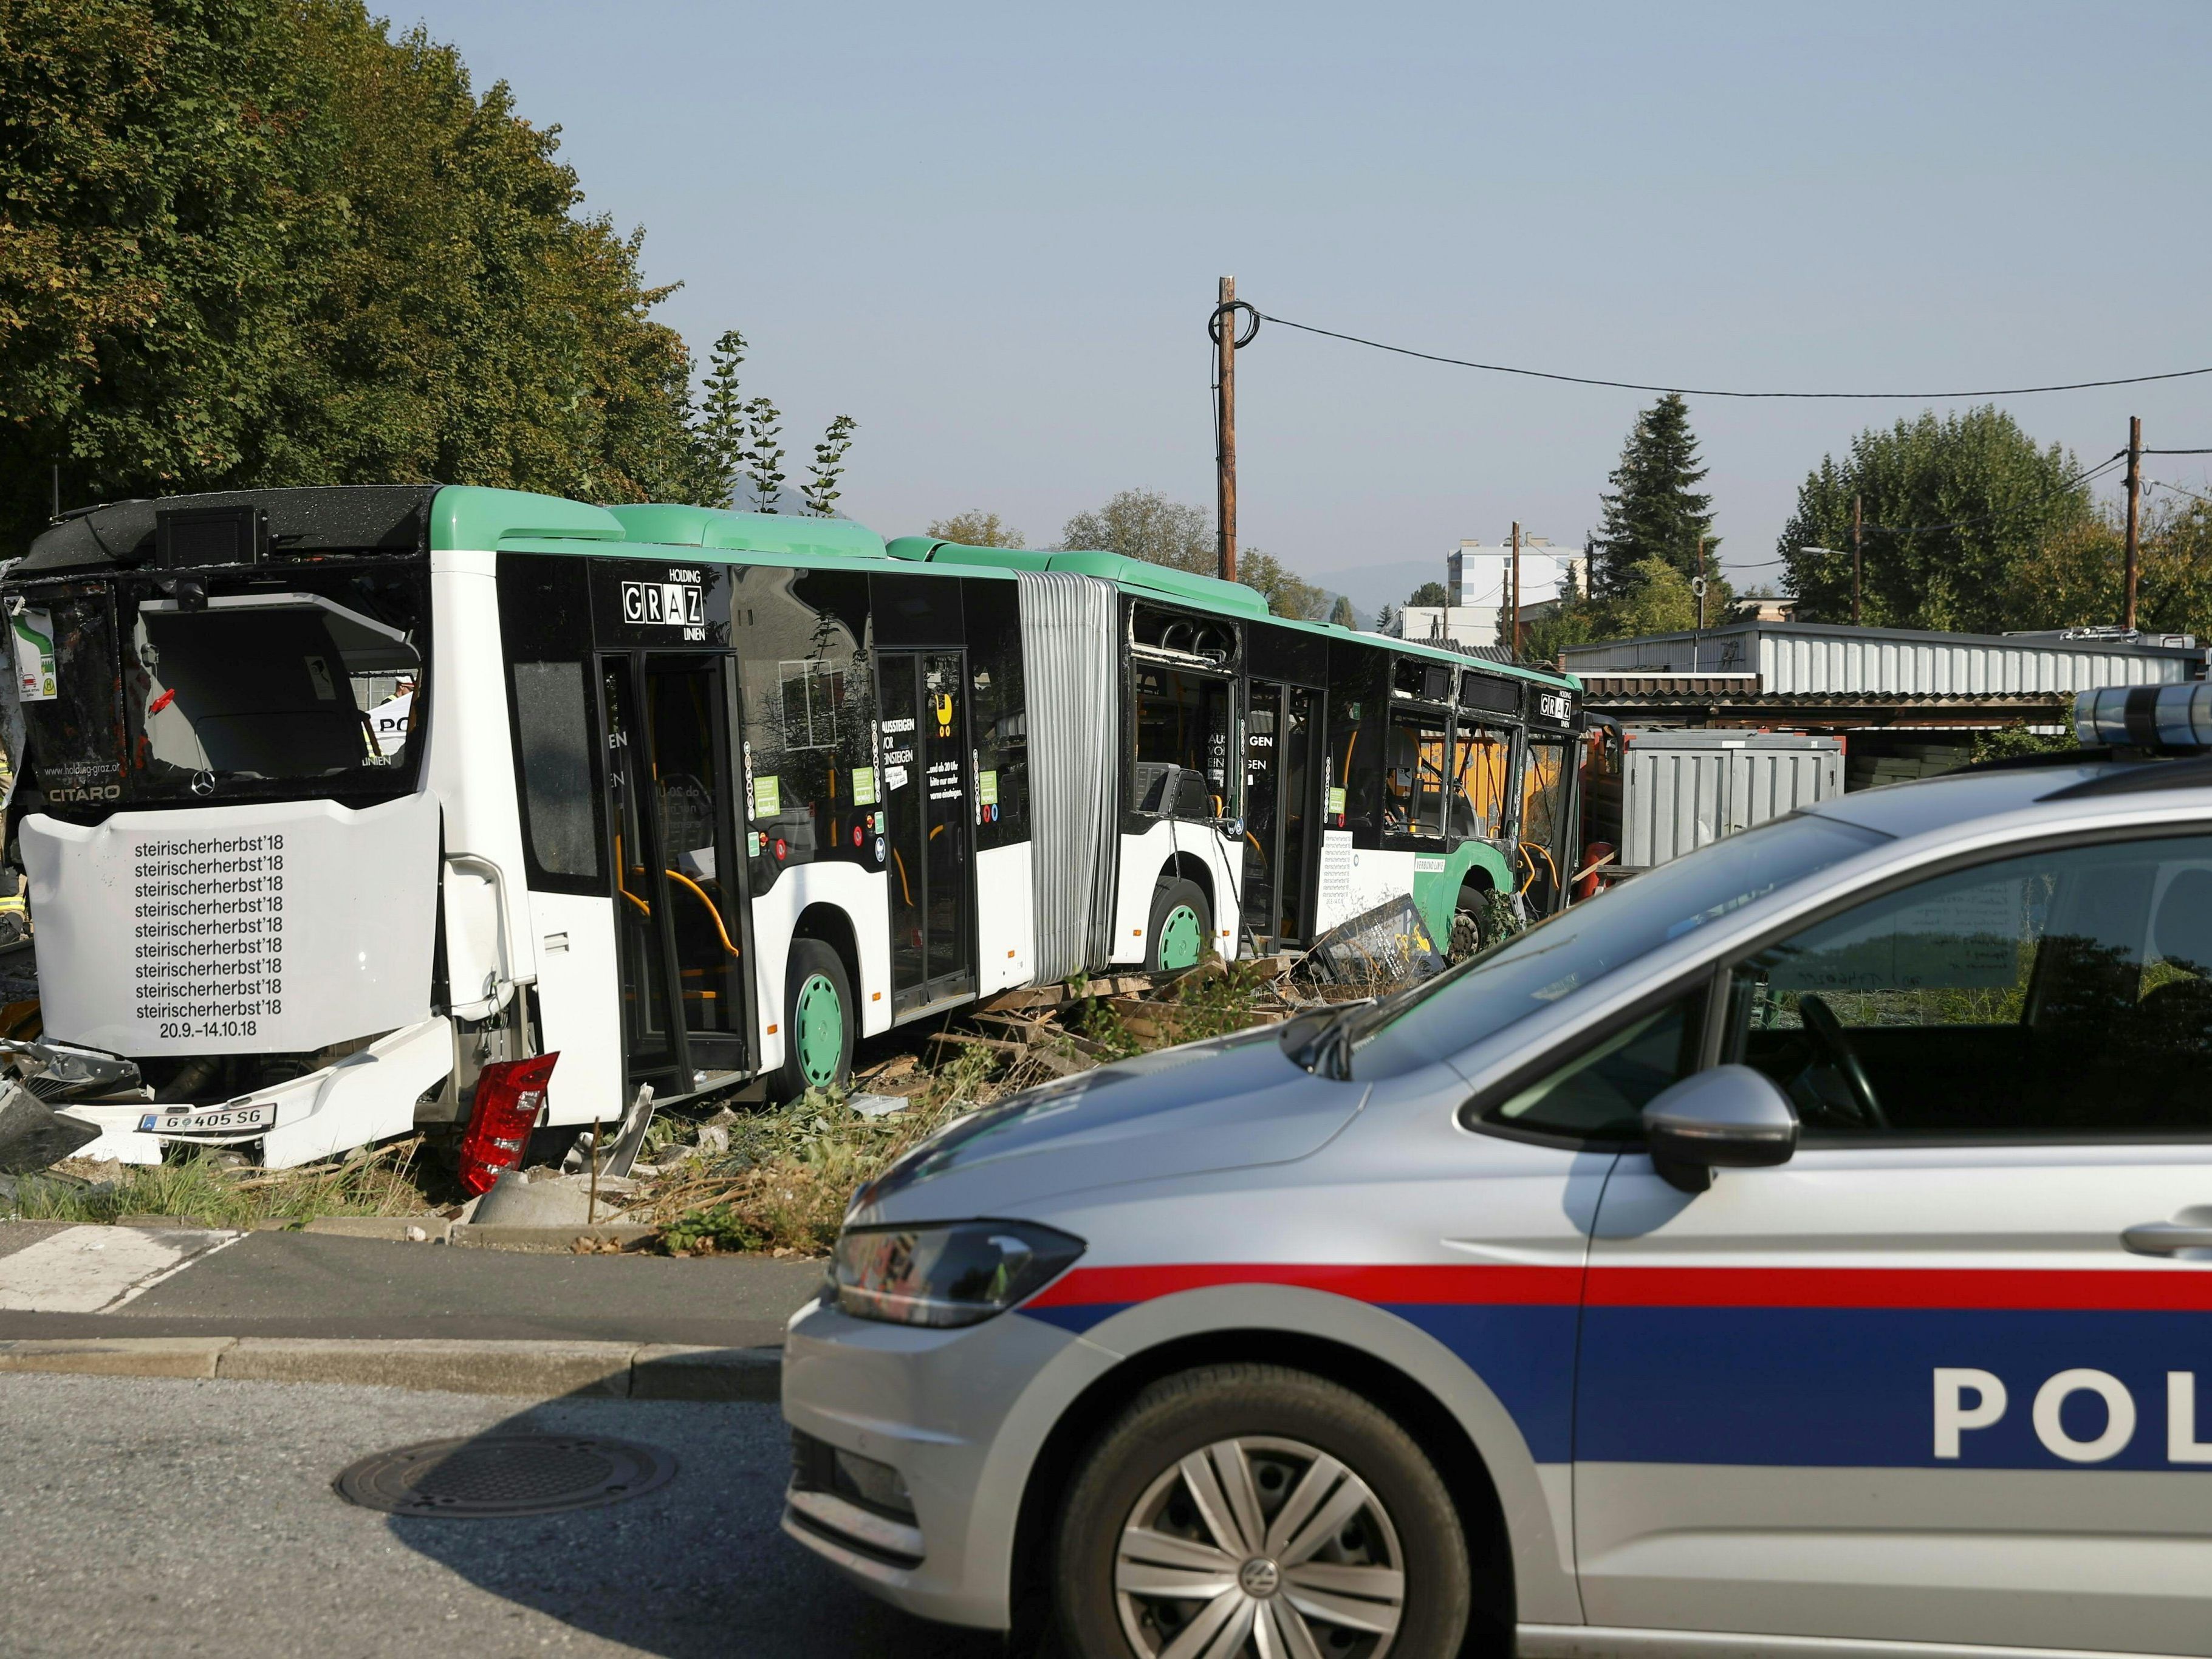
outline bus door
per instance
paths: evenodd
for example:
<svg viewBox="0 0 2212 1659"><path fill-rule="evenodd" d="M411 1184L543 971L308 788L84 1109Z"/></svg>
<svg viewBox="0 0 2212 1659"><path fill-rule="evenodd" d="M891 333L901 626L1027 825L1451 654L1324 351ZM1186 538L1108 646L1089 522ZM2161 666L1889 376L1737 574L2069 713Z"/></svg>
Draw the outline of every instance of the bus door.
<svg viewBox="0 0 2212 1659"><path fill-rule="evenodd" d="M653 1081L664 1095L684 1094L750 1065L749 984L742 950L744 862L736 848L732 775L732 690L726 657L636 651L600 658L615 871L620 988L628 1081Z"/></svg>
<svg viewBox="0 0 2212 1659"><path fill-rule="evenodd" d="M974 945L975 883L973 768L969 746L965 653L961 651L885 652L878 655L882 789L888 841L893 1018L903 1018L935 1005L973 997L976 985Z"/></svg>
<svg viewBox="0 0 2212 1659"><path fill-rule="evenodd" d="M1279 939L1303 940L1308 929L1306 905L1310 855L1316 841L1311 832L1318 691L1257 680L1250 683L1246 725L1246 838L1244 850L1243 924L1268 947Z"/></svg>

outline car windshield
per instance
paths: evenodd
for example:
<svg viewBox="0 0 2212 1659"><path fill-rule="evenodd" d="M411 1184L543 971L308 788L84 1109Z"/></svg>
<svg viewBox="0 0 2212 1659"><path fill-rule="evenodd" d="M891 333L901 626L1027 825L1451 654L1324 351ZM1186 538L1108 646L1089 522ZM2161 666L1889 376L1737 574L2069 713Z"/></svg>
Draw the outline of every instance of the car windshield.
<svg viewBox="0 0 2212 1659"><path fill-rule="evenodd" d="M1362 1079L1389 1076L1442 1060L1654 950L1766 895L1890 839L1879 832L1816 816L1798 814L1718 842L1614 888L1489 950L1424 985L1353 1014L1352 1076Z"/></svg>

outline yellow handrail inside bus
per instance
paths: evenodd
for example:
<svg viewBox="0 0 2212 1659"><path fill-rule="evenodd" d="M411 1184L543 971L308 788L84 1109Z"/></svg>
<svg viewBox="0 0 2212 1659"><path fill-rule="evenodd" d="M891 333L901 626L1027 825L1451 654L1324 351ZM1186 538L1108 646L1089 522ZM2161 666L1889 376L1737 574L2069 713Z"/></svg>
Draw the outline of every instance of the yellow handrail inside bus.
<svg viewBox="0 0 2212 1659"><path fill-rule="evenodd" d="M617 885L618 893L637 907L642 915L649 919L652 914L649 903L627 890L623 878L626 865L623 854L623 838L618 831L615 837L615 848L617 858ZM636 866L639 873L642 873L643 866Z"/></svg>
<svg viewBox="0 0 2212 1659"><path fill-rule="evenodd" d="M664 872L666 876L692 891L707 907L722 945L730 956L736 957L741 954L738 947L731 942L715 902L697 883L681 872L671 869Z"/></svg>

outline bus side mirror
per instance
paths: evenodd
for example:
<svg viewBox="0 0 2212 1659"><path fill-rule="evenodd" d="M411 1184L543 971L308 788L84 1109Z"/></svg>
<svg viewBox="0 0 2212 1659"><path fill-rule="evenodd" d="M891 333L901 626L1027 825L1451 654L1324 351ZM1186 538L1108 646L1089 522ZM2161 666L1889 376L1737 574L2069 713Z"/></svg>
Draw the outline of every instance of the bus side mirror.
<svg viewBox="0 0 2212 1659"><path fill-rule="evenodd" d="M1657 1173L1676 1188L1694 1194L1710 1188L1714 1169L1765 1167L1784 1164L1793 1156L1798 1131L1796 1112L1781 1090L1762 1073L1742 1065L1723 1065L1694 1074L1665 1089L1645 1105L1641 1115L1646 1147Z"/></svg>

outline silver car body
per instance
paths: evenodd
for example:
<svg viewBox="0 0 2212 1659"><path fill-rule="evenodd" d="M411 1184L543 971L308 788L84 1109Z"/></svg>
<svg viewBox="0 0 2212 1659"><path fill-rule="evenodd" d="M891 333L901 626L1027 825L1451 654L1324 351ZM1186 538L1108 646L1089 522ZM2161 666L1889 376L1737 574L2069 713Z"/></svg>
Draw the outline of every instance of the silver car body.
<svg viewBox="0 0 2212 1659"><path fill-rule="evenodd" d="M926 1617L998 1629L1012 1619L1017 1560L1049 1501L1035 1483L1125 1370L1178 1355L1337 1351L1440 1407L1487 1470L1508 1538L1523 1654L2212 1652L2212 1402L2188 1433L2180 1377L2212 1378L2212 1261L2129 1254L2120 1231L2212 1204L2212 1146L2201 1139L1808 1146L1775 1169L1730 1170L1695 1197L1662 1182L1643 1152L1513 1139L1463 1127L1460 1108L1598 1025L1842 898L1952 863L2112 830L2212 833L2212 787L2051 798L2110 769L2084 765L1968 775L1840 799L1814 811L1892 838L1673 939L1438 1062L1367 1082L1309 1075L1266 1033L1191 1047L1042 1091L918 1178L865 1190L850 1225L1000 1218L1041 1222L1087 1242L1080 1262L1017 1310L962 1329L916 1329L809 1306L789 1326L783 1406L795 1430L901 1470L915 1508L910 1528L818 1492L793 1492L785 1528L880 1595ZM2051 1452L2043 1395L2080 1370L2124 1377L2139 1422L2123 1450L2088 1460ZM1945 1377L2003 1375L2004 1421L1958 1455L1959 1422L1991 1402Z"/></svg>

